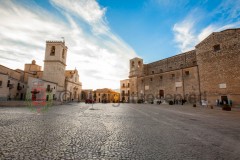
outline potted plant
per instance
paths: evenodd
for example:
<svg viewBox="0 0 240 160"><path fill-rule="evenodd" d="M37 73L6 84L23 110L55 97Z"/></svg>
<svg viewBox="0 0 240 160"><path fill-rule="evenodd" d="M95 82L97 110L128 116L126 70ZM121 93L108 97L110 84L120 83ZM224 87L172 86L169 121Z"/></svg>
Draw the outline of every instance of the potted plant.
<svg viewBox="0 0 240 160"><path fill-rule="evenodd" d="M225 104L222 106L222 110L229 111L231 111L231 107L227 104Z"/></svg>

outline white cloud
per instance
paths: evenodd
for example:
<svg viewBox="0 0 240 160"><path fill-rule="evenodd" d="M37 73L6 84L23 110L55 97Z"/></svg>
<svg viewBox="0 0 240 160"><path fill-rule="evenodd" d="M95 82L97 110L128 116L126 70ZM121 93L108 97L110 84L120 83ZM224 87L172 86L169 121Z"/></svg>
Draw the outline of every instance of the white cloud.
<svg viewBox="0 0 240 160"><path fill-rule="evenodd" d="M119 80L128 77L128 67L129 59L136 56L134 50L130 47L116 35L111 32L105 20L104 22L106 9L105 8L101 8L95 0L76 0L72 1L52 0L53 6L58 8L59 11L62 12L63 17L57 16L52 13L41 8L35 4L24 4L14 1L0 1L0 35L1 39L0 48L0 63L11 68L22 68L23 70L24 63L29 63L34 57L41 66L44 58L45 46L45 40L57 40L64 36L68 48L67 69L73 69L76 67L79 71L81 80L83 83L83 88L100 88L104 87L119 88Z"/></svg>
<svg viewBox="0 0 240 160"><path fill-rule="evenodd" d="M181 52L184 52L193 49L199 42L203 40L213 32L218 32L226 29L240 27L240 23L237 19L240 15L240 2L239 0L235 1L227 0L222 3L211 13L209 13L204 16L204 14L200 12L200 10L196 8L191 11L187 17L180 22L174 24L173 29L174 36L174 40L176 43ZM203 28L199 29L199 24L201 20L205 20L207 15L210 17L212 17L216 16L220 19L216 22L213 22Z"/></svg>
<svg viewBox="0 0 240 160"><path fill-rule="evenodd" d="M213 32L217 30L217 27L212 25L210 25L208 26L201 31L202 32L198 34L197 37L197 43L203 40Z"/></svg>
<svg viewBox="0 0 240 160"><path fill-rule="evenodd" d="M94 31L97 33L103 33L109 30L108 26L105 23L104 18L106 10L106 8L101 8L95 0L51 0L52 4L56 5L58 7L64 11L83 20L92 26L93 31Z"/></svg>
<svg viewBox="0 0 240 160"><path fill-rule="evenodd" d="M178 42L178 46L182 52L189 50L193 48L193 42L194 44L196 40L194 34L194 23L196 22L189 20L184 20L183 22L175 24L173 28L173 29L175 36L175 40L177 44Z"/></svg>

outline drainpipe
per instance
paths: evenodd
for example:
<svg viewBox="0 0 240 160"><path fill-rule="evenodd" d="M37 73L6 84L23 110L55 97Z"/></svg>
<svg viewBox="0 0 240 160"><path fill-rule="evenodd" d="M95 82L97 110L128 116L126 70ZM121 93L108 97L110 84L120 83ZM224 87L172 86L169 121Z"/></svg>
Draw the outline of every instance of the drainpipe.
<svg viewBox="0 0 240 160"><path fill-rule="evenodd" d="M184 81L183 68L182 69L182 81L183 85L182 83L183 91L183 97L185 100L185 88Z"/></svg>
<svg viewBox="0 0 240 160"><path fill-rule="evenodd" d="M198 81L199 89L200 102L201 104L202 95L201 94L201 90L200 79L199 66L197 65Z"/></svg>

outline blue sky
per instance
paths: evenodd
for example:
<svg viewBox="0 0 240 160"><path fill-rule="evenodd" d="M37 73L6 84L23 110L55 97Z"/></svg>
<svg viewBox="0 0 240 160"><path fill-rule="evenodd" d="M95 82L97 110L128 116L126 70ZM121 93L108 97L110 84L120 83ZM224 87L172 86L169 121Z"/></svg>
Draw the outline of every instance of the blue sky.
<svg viewBox="0 0 240 160"><path fill-rule="evenodd" d="M193 46L198 42L194 42L185 47L181 48L177 42L176 37L177 33L174 30L174 26L180 24L185 21L186 25L182 24L185 29L189 29L189 33L196 36L200 34L206 28L210 26L210 31L219 31L219 29L227 25L239 22L240 18L240 11L239 9L240 1L230 0L204 0L200 1L192 0L178 0L180 1L172 0L116 0L112 1L106 0L99 0L100 5L103 7L107 7L106 17L110 27L117 34L135 50L137 54L144 58L146 63L171 56L193 48ZM190 29L188 28L187 23L194 23ZM233 27L240 27L239 23Z"/></svg>
<svg viewBox="0 0 240 160"><path fill-rule="evenodd" d="M119 88L119 80L127 78L129 70L129 59L135 57L139 57L143 58L145 63L156 61L168 57L193 49L195 45L212 33L229 28L236 28L240 27L240 0L204 0L200 1L192 0L88 0L24 0L20 1L14 0L0 0L0 41L0 64L7 66L14 69L18 68L23 69L25 63L30 63L32 59L36 60L38 64L43 65L46 40L60 40L64 36L68 48L67 69L73 69L76 67L79 71L81 80L83 84L83 88Z"/></svg>

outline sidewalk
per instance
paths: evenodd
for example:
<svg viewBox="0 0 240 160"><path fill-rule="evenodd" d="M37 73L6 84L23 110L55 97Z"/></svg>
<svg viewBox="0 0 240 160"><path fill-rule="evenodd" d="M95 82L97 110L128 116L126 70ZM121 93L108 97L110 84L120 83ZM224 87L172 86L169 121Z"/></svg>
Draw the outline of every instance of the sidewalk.
<svg viewBox="0 0 240 160"><path fill-rule="evenodd" d="M163 106L169 108L181 108L192 109L196 108L194 109L201 109L206 110L204 109L209 110L215 110L222 111L222 109L222 107L218 106L213 106L213 109L211 109L210 105L208 106L204 106L197 104L197 106L195 107L193 107L193 104L175 105L177 104L173 105L165 104L156 105L158 104L150 104L148 105ZM224 112L240 112L240 107L233 107L232 106L231 111L223 111Z"/></svg>

